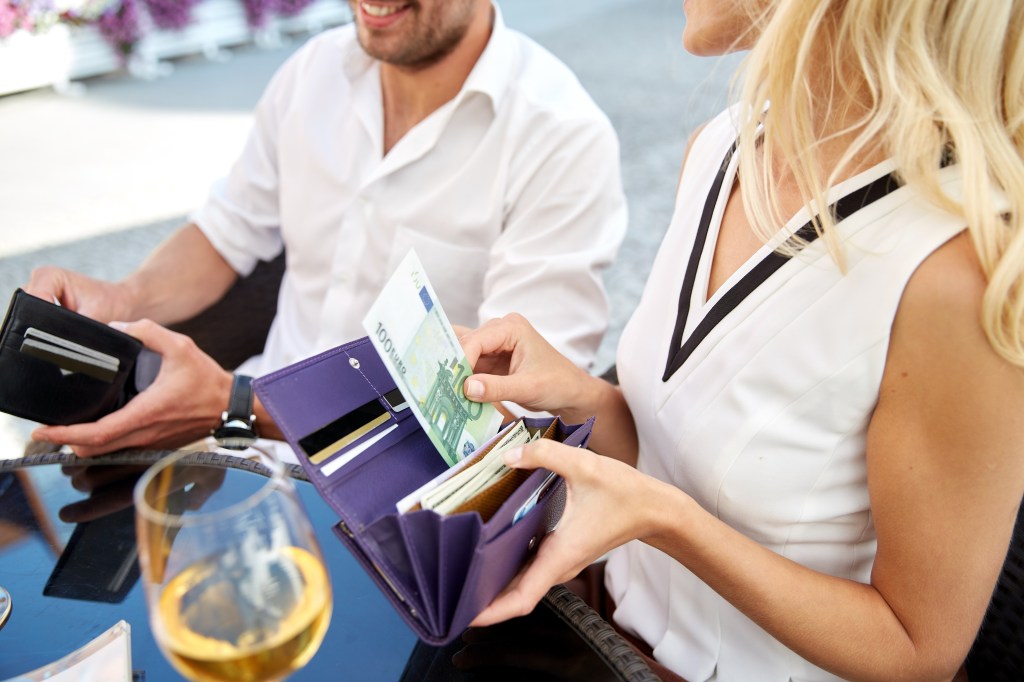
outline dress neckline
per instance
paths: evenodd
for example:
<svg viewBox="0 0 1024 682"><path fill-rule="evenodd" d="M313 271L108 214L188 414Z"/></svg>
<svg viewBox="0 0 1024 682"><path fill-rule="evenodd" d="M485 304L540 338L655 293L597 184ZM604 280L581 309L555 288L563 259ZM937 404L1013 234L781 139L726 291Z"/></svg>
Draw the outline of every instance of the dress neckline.
<svg viewBox="0 0 1024 682"><path fill-rule="evenodd" d="M725 280L711 296L707 295L713 253L707 253L709 231L714 221L719 227L724 213L724 203L731 192L732 182L725 184L728 177L734 182L736 170L732 161L739 141L732 143L726 153L706 198L684 275L679 297L677 315L662 381L666 383L685 362L712 330L752 292L791 259L791 255L780 253L777 249L786 242L788 233L803 240L803 247L819 238L814 226L818 215L791 232L783 228L774 240L767 243ZM864 184L858 184L858 179L874 173L884 162L845 181L857 185L828 206L836 224L899 188L901 184L893 170ZM685 340L684 334L689 318L698 274L702 276L701 310L706 313Z"/></svg>

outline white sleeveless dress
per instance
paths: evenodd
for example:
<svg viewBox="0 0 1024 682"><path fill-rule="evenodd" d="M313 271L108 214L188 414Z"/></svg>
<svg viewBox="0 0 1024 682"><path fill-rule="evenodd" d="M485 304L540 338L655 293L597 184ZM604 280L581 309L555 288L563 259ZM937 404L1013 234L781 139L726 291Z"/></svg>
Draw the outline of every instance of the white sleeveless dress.
<svg viewBox="0 0 1024 682"><path fill-rule="evenodd" d="M730 110L711 121L693 143L680 184L675 212L637 309L623 332L617 356L618 375L639 430L639 470L683 489L708 511L767 548L815 570L867 583L877 547L866 481L865 433L877 399L893 320L905 285L919 264L933 251L965 228L963 219L945 213L888 180L891 161L872 168L833 188L829 202L843 197L849 216L839 224L849 271L841 273L820 239L789 260L772 254L776 243L765 245L707 301L707 283L720 220L735 175L736 157L722 164L737 137ZM615 622L650 643L658 660L692 682L707 680L830 680L836 678L791 652L669 556L635 541L611 553L605 582L616 603ZM959 182L955 166L942 169L943 185L954 195ZM811 217L802 211L779 234L791 234ZM700 234L704 212L706 236Z"/></svg>

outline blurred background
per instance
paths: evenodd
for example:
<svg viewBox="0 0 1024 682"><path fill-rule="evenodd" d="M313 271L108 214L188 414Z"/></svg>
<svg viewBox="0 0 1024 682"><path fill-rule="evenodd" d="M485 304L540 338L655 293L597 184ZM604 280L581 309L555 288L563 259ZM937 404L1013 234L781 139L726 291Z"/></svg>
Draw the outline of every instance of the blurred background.
<svg viewBox="0 0 1024 682"><path fill-rule="evenodd" d="M205 197L209 184L224 174L243 146L256 102L273 72L312 34L349 21L345 0L40 0L0 0L0 298L4 303L37 265L54 264L110 280L123 277ZM630 230L618 260L605 277L613 305L613 325L601 349L597 370L613 364L618 335L640 296L652 258L670 220L682 154L689 132L724 106L736 57L709 59L690 56L681 49L682 0L497 0L507 24L533 38L567 63L610 118L620 137L623 176L630 212ZM0 413L0 457L20 456L32 424Z"/></svg>

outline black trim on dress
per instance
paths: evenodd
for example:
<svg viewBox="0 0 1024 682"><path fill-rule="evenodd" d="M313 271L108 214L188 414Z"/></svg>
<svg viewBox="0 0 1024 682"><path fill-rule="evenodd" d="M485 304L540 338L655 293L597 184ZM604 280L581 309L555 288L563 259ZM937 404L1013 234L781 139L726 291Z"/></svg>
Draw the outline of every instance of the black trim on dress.
<svg viewBox="0 0 1024 682"><path fill-rule="evenodd" d="M688 315L699 262L705 246L713 214L722 194L722 187L731 158L737 147L737 143L733 143L726 155L708 195L700 220L681 289L675 326L662 381L667 382L715 327L753 291L792 257L773 250L723 294L684 342L682 338ZM891 172L845 195L829 206L834 222L837 223L902 186L895 173ZM818 221L817 215L796 231L796 237L803 240L803 246L816 240L819 235L814 226Z"/></svg>

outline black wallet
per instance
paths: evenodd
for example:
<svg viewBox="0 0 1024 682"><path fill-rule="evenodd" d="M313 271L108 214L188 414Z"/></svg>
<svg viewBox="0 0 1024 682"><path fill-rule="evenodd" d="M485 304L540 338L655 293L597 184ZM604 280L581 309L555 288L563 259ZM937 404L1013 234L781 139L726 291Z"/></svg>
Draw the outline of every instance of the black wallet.
<svg viewBox="0 0 1024 682"><path fill-rule="evenodd" d="M144 348L140 341L109 326L18 289L12 298L0 332L0 411L48 425L90 422L118 409L154 381L159 370L160 355Z"/></svg>

